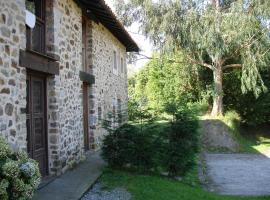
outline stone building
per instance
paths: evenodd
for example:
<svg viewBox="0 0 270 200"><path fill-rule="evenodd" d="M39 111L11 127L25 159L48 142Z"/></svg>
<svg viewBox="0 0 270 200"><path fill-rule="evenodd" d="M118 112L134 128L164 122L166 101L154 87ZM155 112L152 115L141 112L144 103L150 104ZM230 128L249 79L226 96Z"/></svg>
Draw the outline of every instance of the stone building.
<svg viewBox="0 0 270 200"><path fill-rule="evenodd" d="M30 156L39 162L42 175L58 175L68 169L69 163L78 162L87 150L100 148L103 136L107 132L101 128L101 122L108 112L113 112L117 109L124 109L127 104L127 85L126 52L138 51L138 47L103 0L0 0L0 135L5 138L15 150L26 150Z"/></svg>

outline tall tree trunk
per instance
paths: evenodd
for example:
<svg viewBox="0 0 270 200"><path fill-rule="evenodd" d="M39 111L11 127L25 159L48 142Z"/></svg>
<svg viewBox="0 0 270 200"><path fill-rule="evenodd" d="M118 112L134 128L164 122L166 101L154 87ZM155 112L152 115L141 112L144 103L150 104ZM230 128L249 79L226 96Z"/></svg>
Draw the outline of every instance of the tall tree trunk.
<svg viewBox="0 0 270 200"><path fill-rule="evenodd" d="M212 0L212 4L215 8L216 6L217 11L219 9L220 5L220 0Z"/></svg>
<svg viewBox="0 0 270 200"><path fill-rule="evenodd" d="M214 81L214 87L213 106L211 115L214 116L224 115L223 114L223 85L222 80L223 82L223 76L222 65L220 61L218 60L216 60L213 71ZM220 13L220 5L221 1L219 0L212 0L212 4L216 9L217 18L216 21L216 31L219 32L220 32L220 26L221 22Z"/></svg>
<svg viewBox="0 0 270 200"><path fill-rule="evenodd" d="M214 116L223 115L223 74L222 67L219 63L217 66L216 64L214 71L213 69L214 82L214 86L215 86L214 90L215 93L213 97L213 106L211 115Z"/></svg>

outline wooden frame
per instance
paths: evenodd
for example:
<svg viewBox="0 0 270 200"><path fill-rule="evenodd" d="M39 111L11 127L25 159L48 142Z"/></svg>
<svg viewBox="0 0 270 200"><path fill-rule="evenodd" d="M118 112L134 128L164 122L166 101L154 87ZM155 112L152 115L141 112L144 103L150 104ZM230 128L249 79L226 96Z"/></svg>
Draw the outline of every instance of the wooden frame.
<svg viewBox="0 0 270 200"><path fill-rule="evenodd" d="M87 61L87 34L86 36L87 30L87 24L86 19L83 15L82 17L82 48L83 46L82 51L82 71L87 72L88 72Z"/></svg>
<svg viewBox="0 0 270 200"><path fill-rule="evenodd" d="M45 149L44 150L45 156L45 160L44 164L45 172L41 175L46 176L49 174L49 165L48 138L48 133L47 106L47 84L46 75L41 73L39 73L29 70L27 70L27 81L29 81L29 87L27 93L28 91L27 108L28 111L26 115L27 118L30 122L28 129L30 128L30 130L27 130L27 137L31 136L29 137L30 141L27 142L27 150L31 158L35 159L36 153L35 155L35 150L36 150L34 145L37 144L33 140L35 139L33 131L33 121L35 113L34 114L32 110L33 106L33 99L32 88L30 87L33 87L32 83L32 79L42 79L43 85L42 98L43 114L42 112L43 118L43 125L44 131L42 136L44 140ZM28 127L28 122L27 125Z"/></svg>
<svg viewBox="0 0 270 200"><path fill-rule="evenodd" d="M86 151L90 150L89 145L90 147L89 134L89 106L88 99L89 101L88 95L89 97L88 89L88 85L87 83L83 83L83 114L83 119L84 135L84 145L85 151Z"/></svg>
<svg viewBox="0 0 270 200"><path fill-rule="evenodd" d="M21 50L20 49L19 65L28 69L38 71L49 74L54 75L59 75L59 64L57 59L41 54L40 53L28 50L25 51Z"/></svg>
<svg viewBox="0 0 270 200"><path fill-rule="evenodd" d="M28 26L26 29L26 40L27 38L26 46L29 50L38 52L42 54L46 54L46 0L37 0L39 1L34 0L35 5L35 9L36 7L40 7L40 9L37 14L36 17L36 25L34 29L30 29ZM38 37L39 41L37 43L41 45L37 48L39 49L34 49L33 42L33 37L32 39L33 33L37 27L41 27L42 31L41 29L40 36ZM37 2L39 3L40 1L40 4L37 4ZM38 5L40 6L37 6Z"/></svg>
<svg viewBox="0 0 270 200"><path fill-rule="evenodd" d="M90 85L93 84L95 84L95 76L85 72L81 71L80 72L80 79L81 81Z"/></svg>

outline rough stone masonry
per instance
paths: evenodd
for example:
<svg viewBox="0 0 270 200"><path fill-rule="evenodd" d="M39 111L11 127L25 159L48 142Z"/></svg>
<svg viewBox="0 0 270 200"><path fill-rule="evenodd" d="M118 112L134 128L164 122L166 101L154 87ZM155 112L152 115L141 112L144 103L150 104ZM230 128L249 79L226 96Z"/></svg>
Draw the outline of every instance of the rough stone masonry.
<svg viewBox="0 0 270 200"><path fill-rule="evenodd" d="M80 71L82 71L82 28L83 12L81 7L72 0L47 0L46 5L46 51L49 56L59 57L59 75L48 75L46 79L47 123L47 139L49 174L60 174L69 168L70 164L81 160L84 154L83 101L82 87L83 83L80 79ZM26 81L27 77L27 69L19 65L20 57L20 50L26 50L25 0L10 0L8 1L0 0L0 135L4 137L15 150L27 150L27 129L26 125L27 87ZM95 84L89 85L89 119L90 145L91 149L98 149L102 144L102 140L106 132L101 126L102 119L106 117L107 113L112 111L121 105L121 109L126 109L128 100L127 89L126 48L106 27L99 23L87 18L86 45L87 53L86 57L87 61L87 70L90 74L95 76ZM114 69L115 61L115 52L117 60L117 70Z"/></svg>

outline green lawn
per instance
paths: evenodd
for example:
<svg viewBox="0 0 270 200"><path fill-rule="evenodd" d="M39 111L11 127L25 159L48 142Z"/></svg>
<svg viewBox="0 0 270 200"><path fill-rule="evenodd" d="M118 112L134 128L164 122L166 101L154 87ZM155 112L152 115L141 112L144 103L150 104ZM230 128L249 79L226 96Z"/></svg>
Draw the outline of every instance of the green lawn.
<svg viewBox="0 0 270 200"><path fill-rule="evenodd" d="M223 196L207 192L203 190L196 184L193 186L184 180L184 183L177 181L172 180L158 176L142 175L135 174L126 172L118 171L107 169L101 178L101 180L107 189L112 189L116 187L123 187L127 189L133 196L135 200L237 200L241 199L248 200L270 200L270 197L257 197L259 198L251 197L237 197Z"/></svg>
<svg viewBox="0 0 270 200"><path fill-rule="evenodd" d="M236 138L239 143L241 147L241 151L245 153L253 153L266 154L270 149L270 126L268 125L259 125L261 126L253 127L249 127L241 126L238 130L234 131L236 134Z"/></svg>
<svg viewBox="0 0 270 200"><path fill-rule="evenodd" d="M119 187L124 187L132 194L135 200L242 200L270 200L270 197L246 197L224 196L208 192L202 189L198 179L197 168L190 171L181 181L177 181L169 179L168 178L154 175L142 175L125 171L119 171L110 169L106 169L101 179L101 181L104 185L106 189L110 190ZM228 126L240 144L242 152L256 153L264 151L266 148L270 148L270 138L266 138L264 134L251 132L254 137L249 137L250 134L246 134L242 135L234 123L229 124L231 120L222 119ZM165 120L163 121L159 121L149 124L143 124L142 130L147 132L149 130L153 131L156 134L163 134L167 126L169 126L169 122ZM137 127L141 127L138 123ZM262 130L265 132L266 128Z"/></svg>

